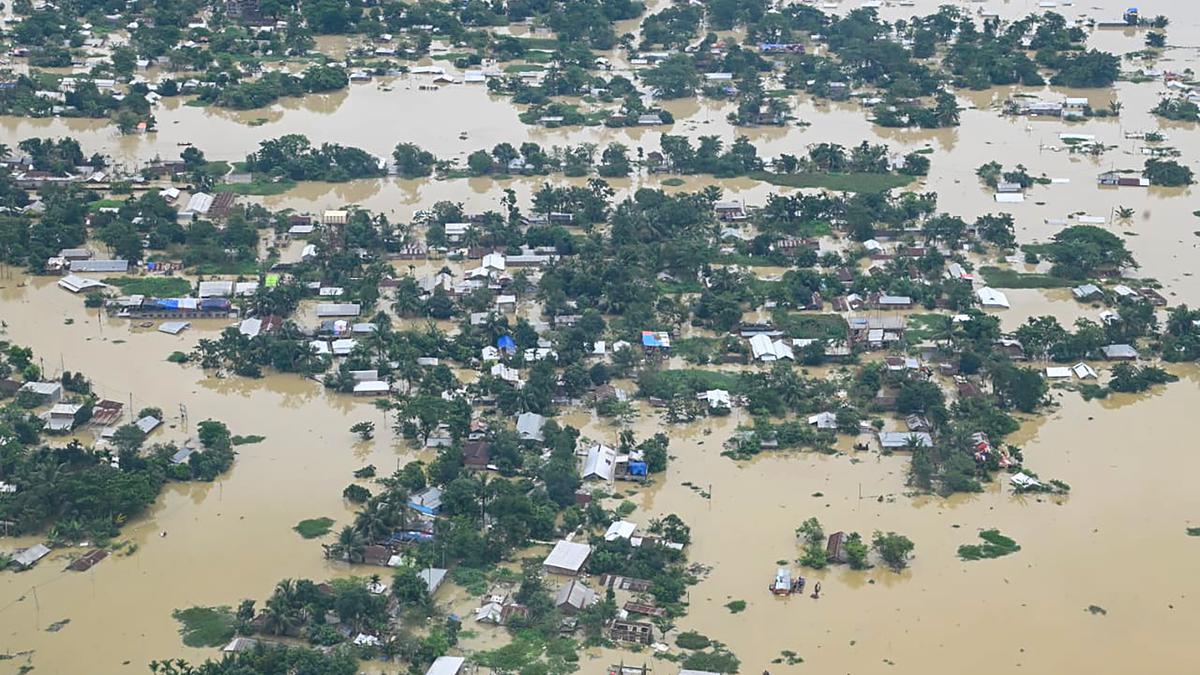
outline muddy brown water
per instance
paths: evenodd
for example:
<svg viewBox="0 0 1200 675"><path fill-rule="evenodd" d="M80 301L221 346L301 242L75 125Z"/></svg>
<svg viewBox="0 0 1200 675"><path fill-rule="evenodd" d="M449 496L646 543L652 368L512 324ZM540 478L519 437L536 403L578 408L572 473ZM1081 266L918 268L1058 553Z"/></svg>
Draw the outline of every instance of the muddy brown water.
<svg viewBox="0 0 1200 675"><path fill-rule="evenodd" d="M1200 497L1186 478L1200 469L1185 419L1200 406L1200 371L1180 368L1181 381L1147 394L1084 403L1076 393L1057 394L1061 407L1017 433L1031 469L1073 485L1066 498L1019 497L999 483L980 494L946 499L905 495L906 457L847 451L837 455L783 453L736 464L718 453L742 416L670 428L674 460L666 476L634 496L636 521L676 512L694 527L690 558L713 569L690 593L691 610L676 630L696 629L726 643L743 661L743 672L1010 672L1193 673L1200 669L1197 646L1200 542L1184 534L1200 517ZM135 554L112 556L85 574L66 573L61 551L27 573L0 575L0 652L33 652L0 664L2 674L29 663L42 673L141 673L150 659L179 656L196 661L216 653L182 646L171 610L265 598L278 579L371 573L323 560L319 545L290 531L302 519L326 515L345 525L353 515L339 496L356 468L372 462L384 472L419 455L392 437L386 418L369 401L326 393L316 381L276 374L259 380L219 379L165 362L165 355L220 332L224 322L199 322L176 338L97 316L50 279L0 274L0 317L7 325L3 338L33 346L48 370L79 369L93 378L101 396L167 410L169 427L155 432L150 441L182 440L200 419L223 419L235 433L266 435L264 442L242 447L233 469L214 484L170 486L146 516L128 525L122 536L138 546ZM1194 190L1099 190L1093 181L1100 170L1141 166L1143 158L1124 132L1162 128L1195 168L1198 127L1160 123L1148 113L1162 92L1161 83L1118 83L1112 96L1124 105L1120 119L1071 123L1002 118L991 108L1011 91L959 92L963 123L959 129L930 131L874 129L859 107L794 97L797 116L812 126L736 131L724 120L732 105L692 100L667 103L678 120L670 133L750 136L765 154L801 153L809 142L887 142L900 151L932 147L933 173L915 187L938 192L942 210L968 217L1003 210L1014 213L1021 242L1051 236L1060 226L1045 222L1079 212L1110 217L1118 205L1135 208L1135 218L1108 227L1124 233L1145 274L1161 281L1172 301L1200 302ZM631 147L656 148L661 130L541 129L523 126L509 102L466 84L419 92L417 78L397 78L386 92L377 81L334 94L285 101L266 110L231 113L167 103L158 111L158 134L122 138L110 127L84 120L0 119L0 139L11 145L30 135L75 135L89 152L103 151L127 165L178 155L180 142L194 142L213 159L239 159L263 140L291 132L356 146L385 156L398 141L414 141L446 158L505 141L557 145L618 140ZM827 530L898 531L918 545L911 568L903 573L835 569L807 575L823 581L823 598L775 599L765 591L777 562L799 556L793 529L808 516L818 516ZM258 198L269 207L315 211L353 203L402 219L440 199L463 201L469 209L498 208L503 187L514 188L524 206L544 178L413 181L394 179L301 185L281 196ZM972 173L991 159L1071 182L1035 187L1024 204L998 206ZM1095 313L1061 291L1008 291L1013 308L1001 313L1006 329L1038 314L1053 313L1065 324ZM993 526L1014 538L1023 550L999 560L961 563L955 549ZM1141 9L1171 15L1170 44L1200 45L1200 9L1190 3ZM686 177L681 191L717 184L730 196L761 204L776 188L751 181ZM1118 148L1094 159L1050 150L1062 131L1093 134ZM1142 32L1106 29L1091 34L1090 45L1120 53L1140 49ZM648 660L648 656L598 649L585 654L580 673L599 673L610 662ZM1058 7L1066 16L1116 17L1126 4L1108 0ZM614 439L618 427L577 411L565 417L593 439ZM988 7L1010 18L1036 9L1035 3L959 3L968 12ZM1166 50L1159 68L1197 67L1195 48ZM462 644L470 650L503 643L503 631L469 626L478 633ZM640 438L663 428L653 411L643 408L632 426ZM936 2L920 0L915 7L885 6L880 12L890 19L934 10ZM347 428L363 418L377 422L377 439L359 443ZM438 598L462 613L473 604L459 589L446 589ZM633 176L613 183L623 193L660 180ZM1104 106L1110 94L1046 89L1046 96L1083 94ZM803 656L801 666L770 664L785 649ZM723 605L741 599L747 611L732 616ZM63 618L72 621L57 633L45 629ZM709 501L682 482L712 490ZM6 548L36 539L3 540ZM332 39L322 48L345 49Z"/></svg>

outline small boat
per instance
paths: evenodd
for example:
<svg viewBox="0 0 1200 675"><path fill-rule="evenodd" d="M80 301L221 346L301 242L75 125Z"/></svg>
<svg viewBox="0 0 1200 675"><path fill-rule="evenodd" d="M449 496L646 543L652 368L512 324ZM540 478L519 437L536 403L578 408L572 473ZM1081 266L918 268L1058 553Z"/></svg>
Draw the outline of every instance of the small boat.
<svg viewBox="0 0 1200 675"><path fill-rule="evenodd" d="M777 595L787 595L792 592L791 571L786 568L778 568L775 578L770 588L771 592Z"/></svg>

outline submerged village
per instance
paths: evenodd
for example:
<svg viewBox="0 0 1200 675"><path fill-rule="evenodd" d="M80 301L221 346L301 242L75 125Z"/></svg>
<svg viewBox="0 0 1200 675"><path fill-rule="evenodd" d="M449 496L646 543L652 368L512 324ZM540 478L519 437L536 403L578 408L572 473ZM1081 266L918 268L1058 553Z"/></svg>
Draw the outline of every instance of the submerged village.
<svg viewBox="0 0 1200 675"><path fill-rule="evenodd" d="M1200 141L1200 7L1111 2L659 0L213 0L17 1L0 19L0 673L631 675L982 670L1195 673L1200 503L1187 477L1200 469L1185 424L1200 404L1200 202L1193 193Z"/></svg>

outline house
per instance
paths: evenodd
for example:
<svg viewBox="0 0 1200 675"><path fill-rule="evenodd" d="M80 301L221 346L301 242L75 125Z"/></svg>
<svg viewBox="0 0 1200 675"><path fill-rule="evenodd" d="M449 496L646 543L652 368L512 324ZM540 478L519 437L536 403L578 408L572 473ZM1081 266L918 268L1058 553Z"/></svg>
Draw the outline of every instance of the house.
<svg viewBox="0 0 1200 675"><path fill-rule="evenodd" d="M590 545L562 540L559 540L543 562L543 568L547 573L568 576L575 576L579 574L590 556L592 550Z"/></svg>
<svg viewBox="0 0 1200 675"><path fill-rule="evenodd" d="M840 531L829 535L827 542L826 553L827 560L838 563L846 563L847 557L844 547L847 536L845 532Z"/></svg>
<svg viewBox="0 0 1200 675"><path fill-rule="evenodd" d="M135 421L134 424L143 434L148 434L161 425L162 421L153 416L147 415Z"/></svg>
<svg viewBox="0 0 1200 675"><path fill-rule="evenodd" d="M408 503L409 507L423 514L431 516L436 516L440 512L442 495L443 493L442 489L434 486L430 486L412 495Z"/></svg>
<svg viewBox="0 0 1200 675"><path fill-rule="evenodd" d="M444 230L447 241L453 243L459 243L473 227L470 223L445 223Z"/></svg>
<svg viewBox="0 0 1200 675"><path fill-rule="evenodd" d="M808 417L808 424L816 426L818 430L836 430L838 426L837 414L826 411Z"/></svg>
<svg viewBox="0 0 1200 675"><path fill-rule="evenodd" d="M57 284L59 287L74 293L78 293L83 291L109 287L105 283L71 274L58 280Z"/></svg>
<svg viewBox="0 0 1200 675"><path fill-rule="evenodd" d="M1106 359L1116 361L1129 361L1138 359L1138 353L1135 348L1127 344L1111 344L1100 348Z"/></svg>
<svg viewBox="0 0 1200 675"><path fill-rule="evenodd" d="M1067 379L1071 378L1073 372L1071 368L1067 367L1052 366L1046 368L1046 377L1049 379Z"/></svg>
<svg viewBox="0 0 1200 675"><path fill-rule="evenodd" d="M483 440L474 440L463 443L463 463L466 468L483 469L487 468L491 461L491 445L489 441Z"/></svg>
<svg viewBox="0 0 1200 675"><path fill-rule="evenodd" d="M615 469L618 455L614 449L602 444L595 444L588 449L581 473L582 480L601 480L609 482L615 480Z"/></svg>
<svg viewBox="0 0 1200 675"><path fill-rule="evenodd" d="M986 308L999 308L1008 309L1010 305L1005 293L990 287L984 287L979 289L975 293L982 306Z"/></svg>
<svg viewBox="0 0 1200 675"><path fill-rule="evenodd" d="M50 553L50 548L43 544L36 544L34 546L24 549L12 556L12 562L23 569L28 569Z"/></svg>
<svg viewBox="0 0 1200 675"><path fill-rule="evenodd" d="M87 260L77 260L69 262L69 268L72 273L126 273L129 268L129 261L118 259L107 259L105 260L93 259Z"/></svg>
<svg viewBox="0 0 1200 675"><path fill-rule="evenodd" d="M447 569L429 567L420 571L418 575L425 583L429 595L432 596L440 587L443 583L448 573Z"/></svg>
<svg viewBox="0 0 1200 675"><path fill-rule="evenodd" d="M747 216L744 204L741 200L725 200L715 202L713 208L717 219L723 221L733 221L744 220Z"/></svg>
<svg viewBox="0 0 1200 675"><path fill-rule="evenodd" d="M1099 174L1097 181L1100 186L1135 187L1148 187L1150 184L1148 179L1142 176L1125 175L1115 171L1112 171Z"/></svg>
<svg viewBox="0 0 1200 675"><path fill-rule="evenodd" d="M878 309L889 310L912 309L914 303L911 297L907 296L897 296L885 294L881 294L875 298L874 304Z"/></svg>
<svg viewBox="0 0 1200 675"><path fill-rule="evenodd" d="M631 539L633 535L636 531L637 525L631 522L620 520L614 522L608 527L604 536L605 541L614 541L618 539Z"/></svg>
<svg viewBox="0 0 1200 675"><path fill-rule="evenodd" d="M443 655L434 660L434 661L426 671L425 675L459 675L463 670L466 661L465 657L455 656L447 656Z"/></svg>
<svg viewBox="0 0 1200 675"><path fill-rule="evenodd" d="M517 303L517 299L515 295L498 295L495 300L495 310L502 313L512 313L516 311Z"/></svg>
<svg viewBox="0 0 1200 675"><path fill-rule="evenodd" d="M52 405L57 403L61 400L63 393L63 389L61 384L56 382L27 382L18 389L19 393L29 392L37 397L39 405Z"/></svg>
<svg viewBox="0 0 1200 675"><path fill-rule="evenodd" d="M57 403L46 413L44 418L46 429L56 432L68 432L74 428L78 420L80 412L83 408L82 404L66 403Z"/></svg>
<svg viewBox="0 0 1200 675"><path fill-rule="evenodd" d="M1096 297L1103 297L1103 292L1097 285L1088 283L1075 287L1071 289L1073 295L1077 300L1084 301Z"/></svg>
<svg viewBox="0 0 1200 675"><path fill-rule="evenodd" d="M239 636L234 638L226 645L222 649L222 653L239 653L253 650L259 642L253 638Z"/></svg>
<svg viewBox="0 0 1200 675"><path fill-rule="evenodd" d="M669 349L671 344L671 338L669 333L661 331L642 331L642 344L644 349Z"/></svg>
<svg viewBox="0 0 1200 675"><path fill-rule="evenodd" d="M234 291L234 282L229 280L211 280L199 282L197 294L199 298L218 297L229 297L233 295Z"/></svg>
<svg viewBox="0 0 1200 675"><path fill-rule="evenodd" d="M364 381L356 382L351 393L356 396L384 396L388 394L390 388L387 382L376 380Z"/></svg>
<svg viewBox="0 0 1200 675"><path fill-rule="evenodd" d="M348 224L349 216L349 212L345 210L328 210L323 213L321 221L323 225L330 226L343 226Z"/></svg>
<svg viewBox="0 0 1200 675"><path fill-rule="evenodd" d="M932 430L932 425L926 417L916 414L911 414L906 417L905 422L907 429L912 432L928 432Z"/></svg>
<svg viewBox="0 0 1200 675"><path fill-rule="evenodd" d="M546 418L536 413L526 412L518 416L516 427L518 435L521 440L542 442L543 438L542 430L546 422Z"/></svg>
<svg viewBox="0 0 1200 675"><path fill-rule="evenodd" d="M918 446L925 447L932 447L933 443L931 435L926 432L909 432L881 431L878 435L881 448L886 449L898 449L908 447L910 441L915 441Z"/></svg>
<svg viewBox="0 0 1200 675"><path fill-rule="evenodd" d="M1097 372L1090 366L1085 363L1081 362L1071 367L1071 371L1080 379L1096 379L1098 376Z"/></svg>
<svg viewBox="0 0 1200 675"><path fill-rule="evenodd" d="M785 359L794 360L794 352L788 344L780 340L773 341L768 335L760 333L753 336L749 339L752 352L754 358L765 362L771 362Z"/></svg>
<svg viewBox="0 0 1200 675"><path fill-rule="evenodd" d="M316 317L321 318L348 317L355 317L359 316L360 310L360 305L355 303L321 303L316 306Z"/></svg>
<svg viewBox="0 0 1200 675"><path fill-rule="evenodd" d="M580 582L576 579L571 579L558 590L555 601L555 607L567 616L574 616L584 609L599 602L599 597L597 593Z"/></svg>
<svg viewBox="0 0 1200 675"><path fill-rule="evenodd" d="M904 317L885 317L873 316L871 317L850 317L846 319L849 331L849 340L852 345L866 345L874 350L888 345L898 343L904 340L906 325Z"/></svg>
<svg viewBox="0 0 1200 675"><path fill-rule="evenodd" d="M160 324L157 330L170 335L177 335L191 326L190 322L184 321L170 321Z"/></svg>
<svg viewBox="0 0 1200 675"><path fill-rule="evenodd" d="M645 645L650 645L653 641L653 627L651 623L622 620L613 620L609 630L609 636L613 641Z"/></svg>
<svg viewBox="0 0 1200 675"><path fill-rule="evenodd" d="M731 409L733 404L731 395L727 390L719 389L714 389L697 393L697 399L707 401L710 409Z"/></svg>

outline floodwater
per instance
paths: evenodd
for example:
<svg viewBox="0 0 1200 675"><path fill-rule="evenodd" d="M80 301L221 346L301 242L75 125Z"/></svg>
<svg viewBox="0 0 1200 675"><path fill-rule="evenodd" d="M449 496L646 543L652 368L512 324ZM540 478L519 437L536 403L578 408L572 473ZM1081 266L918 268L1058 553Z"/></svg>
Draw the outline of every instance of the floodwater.
<svg viewBox="0 0 1200 675"><path fill-rule="evenodd" d="M1200 519L1200 495L1181 478L1200 471L1183 419L1200 405L1200 370L1183 367L1180 381L1147 394L1084 403L1075 392L1056 393L1061 407L1016 434L1031 469L1072 485L1067 498L1018 497L998 483L981 494L946 500L906 495L907 457L864 452L832 455L781 453L737 463L718 454L740 416L669 428L674 459L666 476L634 496L636 521L675 512L694 527L690 559L713 569L690 593L691 609L676 630L698 630L727 644L742 660L744 672L944 673L1198 672L1200 542L1184 533ZM23 655L0 663L0 674L31 664L41 673L142 673L150 659L179 656L197 661L216 652L183 647L170 614L176 608L264 599L281 577L324 578L352 573L290 530L301 519L328 516L345 525L353 515L339 496L356 468L374 463L384 472L415 457L370 401L326 393L319 383L286 374L257 380L217 379L164 361L168 354L221 331L222 322L199 322L179 337L131 328L127 321L99 319L50 280L7 271L0 275L0 318L8 325L3 338L33 347L50 372L63 368L86 372L102 396L168 411L170 428L155 432L150 441L182 440L204 418L222 419L234 433L266 435L260 444L243 446L232 470L214 484L172 485L151 511L123 531L137 552L108 558L86 574L66 573L60 551L27 573L0 575L0 651ZM1107 216L1113 232L1131 232L1127 246L1172 301L1200 303L1194 190L1098 190L1094 175L1106 169L1140 167L1139 141L1126 140L1123 132L1161 129L1195 168L1198 127L1160 123L1148 113L1163 89L1160 83L1118 83L1112 96L1124 106L1120 118L1073 123L1001 118L992 107L1014 91L960 92L962 127L931 131L874 129L858 105L822 103L797 95L795 114L811 126L736 131L724 120L732 104L690 100L666 104L678 120L669 133L750 137L765 155L802 152L809 142L888 142L895 150L933 149L931 175L914 187L938 192L942 210L968 218L1002 210L1014 213L1020 242L1050 237L1070 213ZM240 159L260 141L287 133L362 147L382 157L398 142L414 141L443 157L463 157L474 149L529 140L547 146L619 140L632 148L657 148L661 130L543 129L521 125L514 105L467 84L420 92L417 77L353 85L345 92L284 101L265 110L230 113L167 103L157 112L159 133L127 138L93 121L0 119L0 140L12 146L24 137L71 135L128 166L179 153L179 143L194 142L212 159ZM513 188L524 206L544 178L413 181L391 178L338 184L302 184L282 196L259 198L266 206L310 212L355 203L402 221L441 198L464 202L469 210L498 208L503 188ZM823 581L823 598L776 599L765 591L778 561L799 556L793 529L813 515L830 531L897 531L916 542L916 556L906 572L833 570L811 575ZM1034 187L1024 204L998 205L974 177L975 167L993 160L1071 182ZM1169 48L1157 65L1174 71L1198 65L1200 8L1190 2L1141 9L1170 14ZM1009 290L1013 309L1001 313L1006 329L1046 312L1067 324L1096 310L1073 302L1066 291ZM1023 550L999 560L961 563L954 550L993 526L1016 540ZM777 188L752 181L686 177L682 191L717 184L731 197L760 205ZM1116 148L1095 159L1053 151L1061 131L1092 134ZM1106 30L1093 33L1089 44L1120 54L1141 48L1141 31ZM1098 0L1059 8L1067 16L1117 17L1125 3ZM582 412L565 416L596 440L614 438L618 427ZM1008 18L1036 10L1035 2L960 2L965 12L991 8ZM599 649L584 657L580 672L596 673L622 656ZM879 11L891 19L935 10L938 0L918 0L915 7L886 6ZM644 406L633 426L640 438L666 427ZM492 647L503 639L498 631L475 628L465 648ZM361 443L347 428L363 419L376 421L377 439ZM660 180L642 176L613 182L622 194ZM771 664L786 649L806 659L802 666ZM457 589L439 598L459 609L471 604ZM1111 223L1118 205L1136 209L1129 223ZM1104 106L1109 93L1054 91L1050 96L1082 93ZM747 611L732 617L723 604L741 599ZM45 629L63 618L71 622L57 633ZM710 501L682 482L712 491Z"/></svg>

